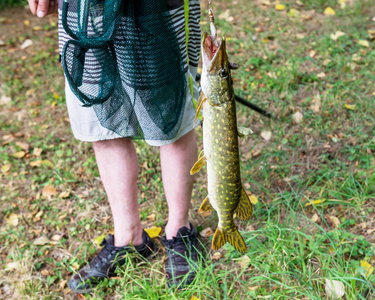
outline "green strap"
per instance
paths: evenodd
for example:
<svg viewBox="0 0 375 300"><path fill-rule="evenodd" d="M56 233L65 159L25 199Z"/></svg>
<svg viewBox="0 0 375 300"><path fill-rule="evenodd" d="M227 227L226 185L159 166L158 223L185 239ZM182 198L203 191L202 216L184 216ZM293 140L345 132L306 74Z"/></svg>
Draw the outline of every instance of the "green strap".
<svg viewBox="0 0 375 300"><path fill-rule="evenodd" d="M184 0L184 5L185 25L185 35L186 45L187 65L189 69L189 55L188 51L189 37L190 32L189 25L189 0ZM189 76L189 82L190 92L192 97L192 101L195 109L196 109L197 103L197 102L194 97L194 80L191 75L190 73Z"/></svg>

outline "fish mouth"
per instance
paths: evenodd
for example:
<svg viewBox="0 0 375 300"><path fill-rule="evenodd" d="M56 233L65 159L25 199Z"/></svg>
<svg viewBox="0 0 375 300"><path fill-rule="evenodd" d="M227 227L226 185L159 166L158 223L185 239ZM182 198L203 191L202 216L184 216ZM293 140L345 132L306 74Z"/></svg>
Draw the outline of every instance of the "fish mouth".
<svg viewBox="0 0 375 300"><path fill-rule="evenodd" d="M202 40L202 53L203 69L207 70L207 72L211 73L224 68L225 64L226 51L225 50L225 40L223 36L222 38L218 37L216 38L211 36L207 33L204 33Z"/></svg>

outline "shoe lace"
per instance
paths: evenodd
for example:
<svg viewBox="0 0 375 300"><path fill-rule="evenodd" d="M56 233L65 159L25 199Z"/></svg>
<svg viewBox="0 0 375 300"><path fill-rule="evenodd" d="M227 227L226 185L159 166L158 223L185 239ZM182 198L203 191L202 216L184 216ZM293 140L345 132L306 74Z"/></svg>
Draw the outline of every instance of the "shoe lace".
<svg viewBox="0 0 375 300"><path fill-rule="evenodd" d="M104 238L100 245L101 246L103 247L99 253L93 259L90 264L90 265L94 266L95 265L100 265L107 262L112 255L115 250L115 247L107 243L105 239Z"/></svg>

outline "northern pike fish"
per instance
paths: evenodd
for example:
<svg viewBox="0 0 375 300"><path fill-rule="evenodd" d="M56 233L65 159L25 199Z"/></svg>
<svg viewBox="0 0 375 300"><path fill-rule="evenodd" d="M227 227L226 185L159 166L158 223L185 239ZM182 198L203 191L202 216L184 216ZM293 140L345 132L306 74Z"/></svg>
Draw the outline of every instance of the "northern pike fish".
<svg viewBox="0 0 375 300"><path fill-rule="evenodd" d="M216 34L212 10L210 8L211 36L207 32L203 35L201 47L203 63L201 81L202 94L197 103L197 118L203 108L203 145L204 149L200 154L196 163L191 170L191 174L198 172L204 164L207 164L208 195L200 207L200 212L206 212L214 209L218 212L219 223L212 242L212 249L219 249L228 241L235 249L243 253L247 252L246 244L235 226L233 219L234 213L241 219L247 220L253 213L252 204L241 183L238 136L250 134L251 130L237 127L235 96L232 83L231 69L236 69L237 65L229 62L226 50L226 42L224 37L220 38Z"/></svg>

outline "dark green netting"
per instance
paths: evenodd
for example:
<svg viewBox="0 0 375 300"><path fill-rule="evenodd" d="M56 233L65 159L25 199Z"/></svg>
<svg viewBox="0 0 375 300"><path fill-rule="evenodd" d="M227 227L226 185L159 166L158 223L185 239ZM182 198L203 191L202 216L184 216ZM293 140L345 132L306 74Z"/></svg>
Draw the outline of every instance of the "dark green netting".
<svg viewBox="0 0 375 300"><path fill-rule="evenodd" d="M62 61L65 74L72 90L84 106L93 107L102 126L111 130L124 137L141 138L152 140L168 140L174 138L180 127L185 106L186 84L184 65L176 33L166 1L134 0L69 0L63 2L62 15L62 23L65 30L72 38L65 45L62 52Z"/></svg>

